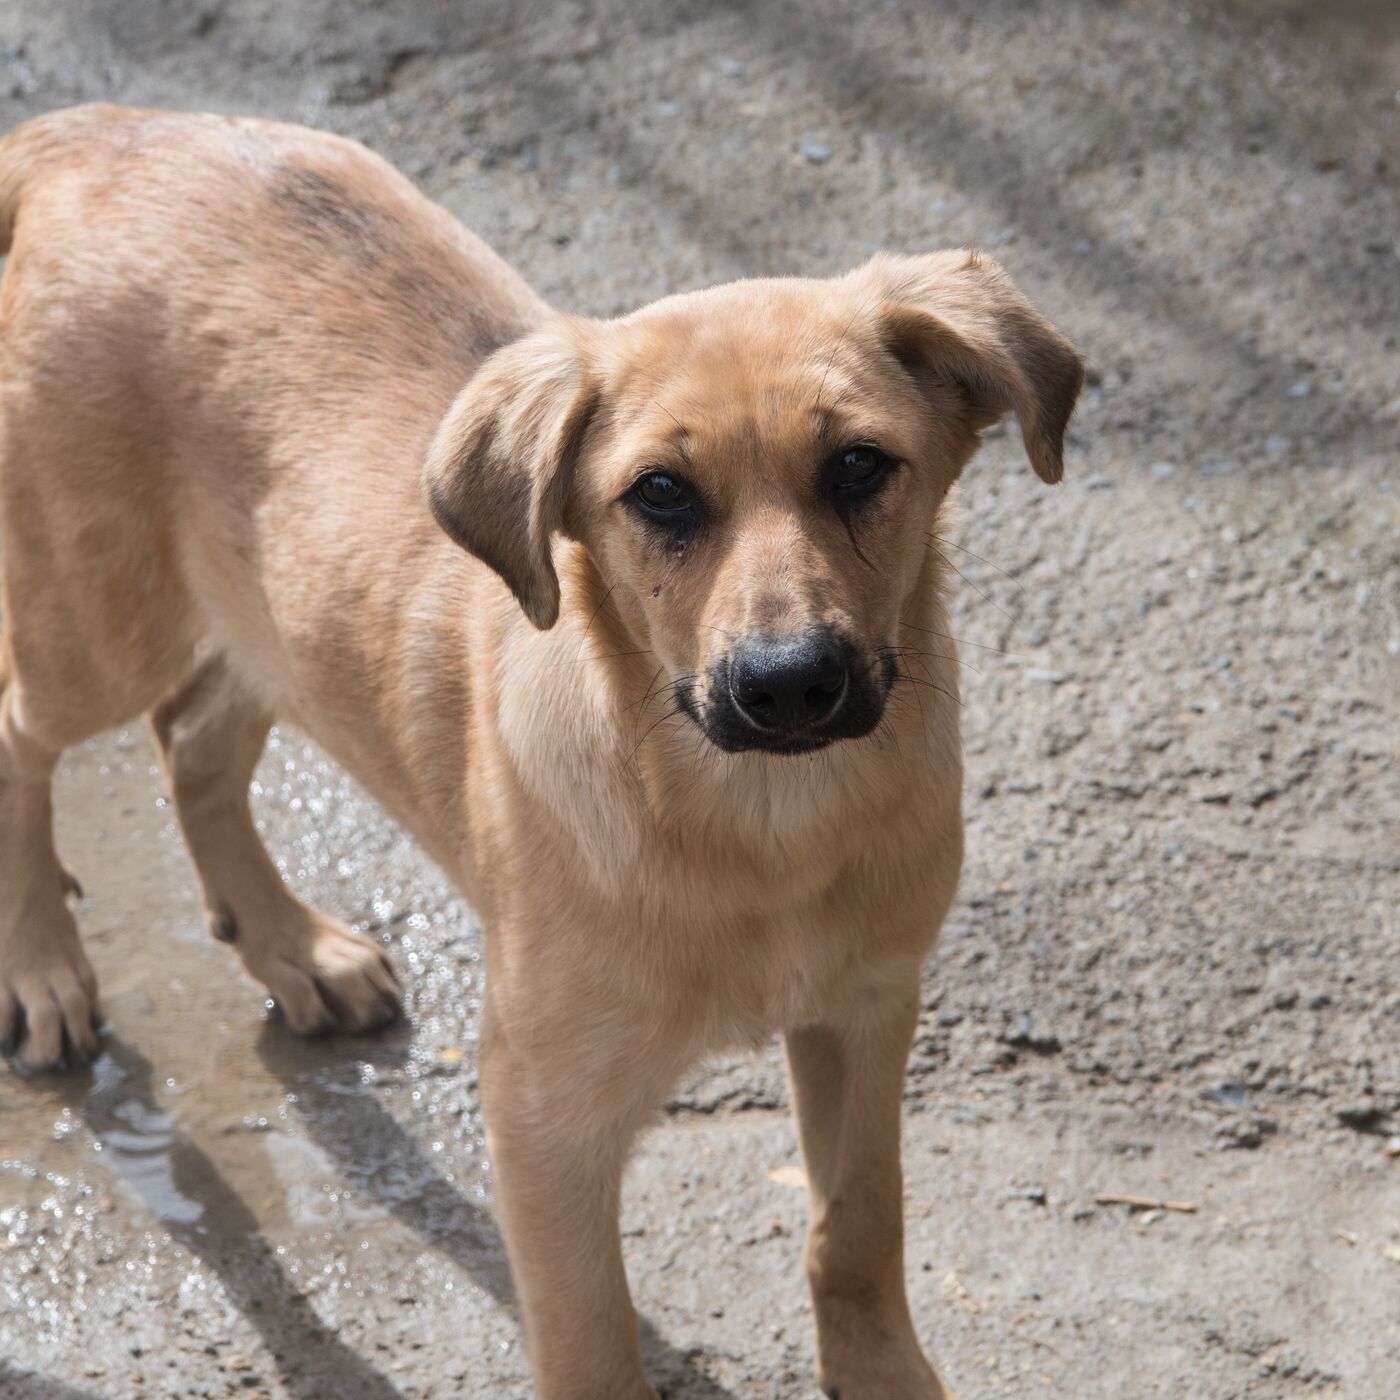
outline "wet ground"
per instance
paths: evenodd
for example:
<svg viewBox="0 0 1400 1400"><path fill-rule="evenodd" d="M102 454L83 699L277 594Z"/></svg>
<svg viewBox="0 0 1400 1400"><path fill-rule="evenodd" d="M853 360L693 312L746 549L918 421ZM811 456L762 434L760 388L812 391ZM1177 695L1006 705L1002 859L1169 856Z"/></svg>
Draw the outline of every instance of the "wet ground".
<svg viewBox="0 0 1400 1400"><path fill-rule="evenodd" d="M1400 1392L1400 781L1395 741L1400 671L1400 23L1393 6L1187 5L754 6L141 3L68 3L0 3L0 120L91 97L289 116L365 138L471 223L561 306L605 315L661 292L749 272L837 270L877 247L987 246L1086 350L1093 369L1062 489L1044 491L1001 436L969 474L949 550L959 569L971 860L930 975L907 1095L908 1263L919 1326L963 1396L1390 1398ZM87 889L79 913L111 1025L90 1077L0 1081L0 1396L28 1399L260 1394L299 1399L529 1395L475 1109L474 1036L481 945L469 910L370 800L293 733L280 731L260 768L255 806L271 848L308 899L384 938L409 989L411 1022L377 1039L295 1042L203 925L198 896L143 730L72 751L57 783L60 849ZM799 1254L803 1199L774 1049L697 1073L643 1144L624 1205L628 1258L656 1381L679 1400L797 1400L814 1392ZM1191 1212L1100 1203L1118 1193L1196 1207Z"/></svg>

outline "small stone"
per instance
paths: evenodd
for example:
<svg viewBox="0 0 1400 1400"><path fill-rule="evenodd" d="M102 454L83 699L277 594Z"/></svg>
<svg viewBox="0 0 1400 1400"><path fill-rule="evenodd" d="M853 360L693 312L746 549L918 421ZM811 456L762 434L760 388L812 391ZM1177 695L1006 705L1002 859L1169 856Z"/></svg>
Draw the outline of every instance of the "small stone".
<svg viewBox="0 0 1400 1400"><path fill-rule="evenodd" d="M814 138L808 137L803 139L799 148L802 155L809 163L816 165L824 164L831 159L833 152L829 145Z"/></svg>
<svg viewBox="0 0 1400 1400"><path fill-rule="evenodd" d="M1202 1092L1202 1097L1209 1101L1234 1109L1245 1110L1255 1107L1245 1085L1232 1082L1225 1082L1208 1088Z"/></svg>
<svg viewBox="0 0 1400 1400"><path fill-rule="evenodd" d="M1263 1116L1240 1120L1231 1120L1220 1125L1216 1133L1217 1140L1223 1150L1251 1150L1260 1146L1265 1139L1277 1132L1277 1124Z"/></svg>
<svg viewBox="0 0 1400 1400"><path fill-rule="evenodd" d="M1336 1118L1344 1126L1360 1132L1372 1132L1379 1128L1386 1115L1383 1109L1371 1102L1361 1102L1354 1104L1346 1105L1336 1110Z"/></svg>
<svg viewBox="0 0 1400 1400"><path fill-rule="evenodd" d="M1018 1020L1016 1030L1012 1033L1002 1036L1003 1043L1016 1049L1026 1049L1038 1055L1052 1055L1061 1052L1062 1044L1060 1038L1050 1033L1035 1031L1029 1013L1022 1013Z"/></svg>

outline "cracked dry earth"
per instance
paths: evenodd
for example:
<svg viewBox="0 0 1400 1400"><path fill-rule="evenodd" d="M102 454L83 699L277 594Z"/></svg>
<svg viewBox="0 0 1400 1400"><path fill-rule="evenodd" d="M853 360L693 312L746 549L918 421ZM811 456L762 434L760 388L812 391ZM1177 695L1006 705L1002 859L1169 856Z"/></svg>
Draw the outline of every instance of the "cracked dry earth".
<svg viewBox="0 0 1400 1400"><path fill-rule="evenodd" d="M1093 367L1062 488L1039 487L1003 434L969 470L945 549L959 569L970 854L960 897L934 960L907 1090L908 1264L916 1319L961 1395L1116 1399L1400 1395L1400 784L1395 751L1400 658L1400 11L1383 3L1016 3L525 4L342 0L0 0L0 122L93 98L291 117L360 137L401 166L568 309L603 316L672 290L745 274L842 270L877 248L986 247L1085 350ZM79 911L111 1021L101 1058L83 1078L30 1080L0 1071L0 1394L19 1400L255 1395L321 1400L530 1395L483 1158L473 1072L481 941L470 911L376 806L294 733L280 731L262 762L255 804L268 841L298 890L382 937L410 988L411 1024L374 1040L294 1044L202 924L194 883L143 730L100 737L65 758L57 788L60 848L88 889ZM680 1085L630 1173L623 1224L652 1374L672 1400L799 1400L815 1390L799 1252L804 1207L778 1052L774 1046ZM1099 1203L1102 1193L1189 1203L1192 1213Z"/></svg>

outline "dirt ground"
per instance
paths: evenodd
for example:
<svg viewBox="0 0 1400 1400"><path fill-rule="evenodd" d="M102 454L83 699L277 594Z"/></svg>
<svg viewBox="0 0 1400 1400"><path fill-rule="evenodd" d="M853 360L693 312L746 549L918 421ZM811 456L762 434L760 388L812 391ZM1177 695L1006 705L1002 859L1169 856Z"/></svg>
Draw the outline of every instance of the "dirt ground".
<svg viewBox="0 0 1400 1400"><path fill-rule="evenodd" d="M926 1009L907 1085L908 1268L919 1327L965 1400L1004 1395L1109 1399L1400 1395L1400 471L1400 5L1197 0L885 4L623 0L560 6L430 0L0 0L0 123L89 98L286 116L360 137L401 166L567 309L606 315L670 291L746 274L840 271L876 249L972 244L993 252L1085 350L1093 368L1062 488L1040 487L1005 436L992 440L961 488L958 628L964 643L970 856L959 901L926 977ZM470 910L374 804L294 733L277 733L260 770L256 810L289 879L314 902L383 936L410 989L411 1023L376 1040L295 1044L202 924L196 888L142 729L72 751L57 785L61 849L88 889L79 911L111 1018L103 1056L88 1077L24 1080L0 1067L0 1395L18 1400L254 1395L330 1400L529 1395L476 1110L474 1059L481 943ZM623 1224L652 1374L673 1400L797 1400L815 1391L799 1247L804 1207L778 1052L712 1065L678 1090L631 1171ZM1096 1203L1103 1192L1192 1204L1191 1214Z"/></svg>

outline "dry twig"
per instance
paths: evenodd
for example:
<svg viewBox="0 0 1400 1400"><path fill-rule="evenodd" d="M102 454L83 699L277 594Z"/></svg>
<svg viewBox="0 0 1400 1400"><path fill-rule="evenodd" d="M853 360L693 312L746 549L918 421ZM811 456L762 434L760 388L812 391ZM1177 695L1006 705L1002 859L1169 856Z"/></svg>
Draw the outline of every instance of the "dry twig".
<svg viewBox="0 0 1400 1400"><path fill-rule="evenodd" d="M1139 1196L1109 1193L1099 1193L1094 1196L1095 1203L1102 1205L1123 1205L1135 1210L1157 1210L1188 1214L1196 1213L1197 1207L1194 1203L1171 1201Z"/></svg>

